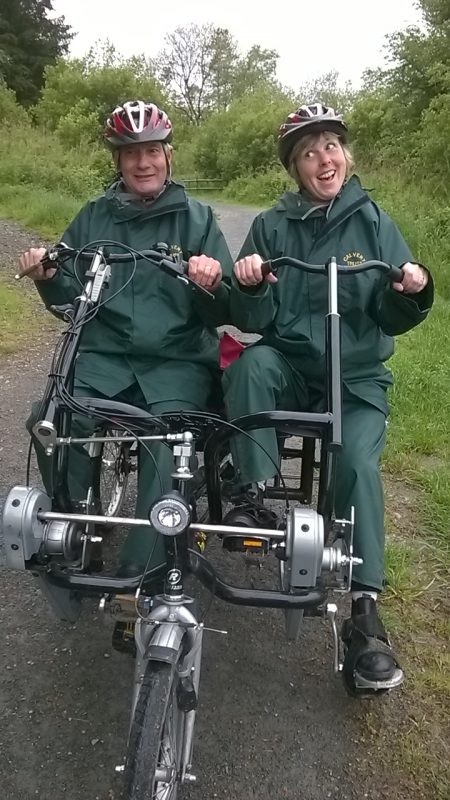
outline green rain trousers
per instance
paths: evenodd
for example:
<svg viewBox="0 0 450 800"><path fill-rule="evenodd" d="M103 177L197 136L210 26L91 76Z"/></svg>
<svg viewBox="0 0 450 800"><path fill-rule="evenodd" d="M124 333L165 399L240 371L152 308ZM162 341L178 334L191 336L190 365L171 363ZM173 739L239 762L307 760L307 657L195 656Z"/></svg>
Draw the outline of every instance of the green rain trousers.
<svg viewBox="0 0 450 800"><path fill-rule="evenodd" d="M171 448L164 443L152 442L138 448L138 480L136 510L136 518L147 519L149 510L155 500L172 487L171 473L174 466ZM149 560L148 566L155 567L165 561L163 537L147 526L132 527L122 547L119 559L121 564L143 569ZM76 502L85 500L93 479L93 461L84 447L80 445L72 445L69 452L68 475L68 486L71 499ZM134 384L111 399L137 406L155 415L169 412L194 411L202 410L197 403L191 401L187 396L185 400L169 400L147 404L138 383ZM99 428L99 421L82 415L73 415L71 433L75 437L89 437ZM42 447L35 441L35 446L38 464L46 492L52 497L52 460L45 455ZM101 393L78 381L74 389L74 396L105 397ZM39 403L35 403L26 425L30 432L37 419Z"/></svg>
<svg viewBox="0 0 450 800"><path fill-rule="evenodd" d="M376 590L382 589L384 574L384 504L379 462L385 440L386 416L380 409L344 389L343 410L343 448L338 456L335 509L337 517L349 519L351 507L355 506L354 554L363 559L363 565L354 568L353 581ZM289 411L307 410L319 399L315 390L310 391L303 376L275 349L265 346L250 347L225 371L223 381L228 419L277 408ZM233 449L235 463L239 465L239 483L244 484L266 480L275 474L274 462L278 464L278 447L274 428L250 432L259 444L237 437ZM263 446L273 460L269 459L259 445Z"/></svg>

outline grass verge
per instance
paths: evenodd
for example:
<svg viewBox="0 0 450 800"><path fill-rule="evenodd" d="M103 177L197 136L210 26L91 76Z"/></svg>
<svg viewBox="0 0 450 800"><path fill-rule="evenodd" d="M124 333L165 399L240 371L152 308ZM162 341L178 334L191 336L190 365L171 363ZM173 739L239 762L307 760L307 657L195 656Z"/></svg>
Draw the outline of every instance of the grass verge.
<svg viewBox="0 0 450 800"><path fill-rule="evenodd" d="M24 293L9 285L0 279L0 356L16 352L28 341L34 341L44 328L49 330L55 323L54 318L50 316L41 303L29 293Z"/></svg>

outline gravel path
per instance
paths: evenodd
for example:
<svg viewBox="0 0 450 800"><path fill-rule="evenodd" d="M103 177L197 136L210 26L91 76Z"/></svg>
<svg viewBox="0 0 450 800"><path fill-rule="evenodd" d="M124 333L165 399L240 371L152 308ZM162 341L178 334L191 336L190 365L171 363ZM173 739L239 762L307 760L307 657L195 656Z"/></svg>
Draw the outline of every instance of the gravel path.
<svg viewBox="0 0 450 800"><path fill-rule="evenodd" d="M207 632L202 677L194 762L199 785L181 795L192 800L301 800L379 800L405 797L382 770L383 752L375 762L365 746L364 705L346 696L342 684L332 676L331 636L325 621L308 620L298 644L285 643L282 612L237 608L214 601L207 622L210 627L228 630L227 636ZM103 623L93 602L85 602L82 616L76 626L67 626L54 619L31 576L0 569L0 706L3 715L0 730L0 795L3 800L61 800L114 800L120 797L120 783L113 766L122 762L126 744L133 661L111 649L111 625ZM13 484L24 482L27 442L24 424L31 402L43 386L55 335L51 329L25 351L0 361L1 420L0 435L0 501ZM40 240L12 223L0 222L0 268L4 274L13 275L18 252ZM235 255L255 211L215 203L223 229ZM381 699L388 718L395 699Z"/></svg>

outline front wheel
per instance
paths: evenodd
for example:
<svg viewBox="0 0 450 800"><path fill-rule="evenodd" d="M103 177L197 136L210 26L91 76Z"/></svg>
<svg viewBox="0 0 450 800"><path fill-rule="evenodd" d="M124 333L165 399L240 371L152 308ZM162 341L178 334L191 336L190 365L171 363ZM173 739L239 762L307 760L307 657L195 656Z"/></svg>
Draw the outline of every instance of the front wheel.
<svg viewBox="0 0 450 800"><path fill-rule="evenodd" d="M125 775L126 787L126 800L175 800L178 794L180 765L182 752L184 713L178 708L177 695L178 674L176 665L149 661L139 694L130 734Z"/></svg>
<svg viewBox="0 0 450 800"><path fill-rule="evenodd" d="M135 467L130 456L133 448L127 443L121 443L115 439L121 435L119 431L107 430L106 435L109 439L101 445L100 452L96 459L96 466L94 474L94 495L99 504L99 513L109 517L114 517L120 514L127 490L129 474Z"/></svg>

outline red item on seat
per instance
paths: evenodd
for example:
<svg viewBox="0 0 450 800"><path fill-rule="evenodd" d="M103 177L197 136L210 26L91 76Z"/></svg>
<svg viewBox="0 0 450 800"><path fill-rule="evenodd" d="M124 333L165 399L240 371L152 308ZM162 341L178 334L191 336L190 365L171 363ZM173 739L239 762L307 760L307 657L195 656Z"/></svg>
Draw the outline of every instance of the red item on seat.
<svg viewBox="0 0 450 800"><path fill-rule="evenodd" d="M225 331L220 339L220 368L223 370L231 364L235 360L238 358L245 348L245 346L233 336Z"/></svg>

